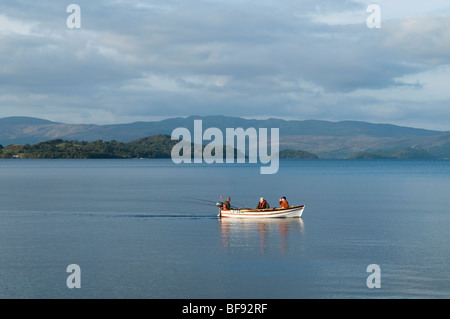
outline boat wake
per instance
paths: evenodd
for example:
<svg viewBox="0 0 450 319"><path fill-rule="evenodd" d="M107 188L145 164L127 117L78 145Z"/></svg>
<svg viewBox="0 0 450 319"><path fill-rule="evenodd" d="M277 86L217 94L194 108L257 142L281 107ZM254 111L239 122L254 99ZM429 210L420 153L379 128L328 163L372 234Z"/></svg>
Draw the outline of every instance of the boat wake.
<svg viewBox="0 0 450 319"><path fill-rule="evenodd" d="M217 219L217 216L205 215L198 215L188 214L190 215L182 214L122 214L120 215L115 215L115 217L122 218L140 218L144 219L159 218L182 219Z"/></svg>

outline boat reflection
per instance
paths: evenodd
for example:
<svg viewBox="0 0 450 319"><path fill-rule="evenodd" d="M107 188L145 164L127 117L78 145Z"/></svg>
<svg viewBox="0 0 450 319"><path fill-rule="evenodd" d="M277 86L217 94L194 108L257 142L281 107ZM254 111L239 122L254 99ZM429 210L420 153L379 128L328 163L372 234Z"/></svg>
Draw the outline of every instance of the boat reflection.
<svg viewBox="0 0 450 319"><path fill-rule="evenodd" d="M279 247L282 253L287 252L289 240L289 235L296 236L300 235L303 236L304 230L304 221L300 218L288 218L256 219L245 219L219 218L222 241L222 246L226 247L255 245L257 243L263 252L268 250L269 242L276 242L276 237L279 237Z"/></svg>

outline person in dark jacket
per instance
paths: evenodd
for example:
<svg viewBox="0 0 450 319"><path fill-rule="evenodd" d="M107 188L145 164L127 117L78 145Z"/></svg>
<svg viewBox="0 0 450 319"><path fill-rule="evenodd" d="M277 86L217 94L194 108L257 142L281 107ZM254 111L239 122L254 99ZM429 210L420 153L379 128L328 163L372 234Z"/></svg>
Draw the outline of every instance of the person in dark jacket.
<svg viewBox="0 0 450 319"><path fill-rule="evenodd" d="M231 208L230 201L230 197L227 197L226 201L223 204L223 208L221 209L226 210L230 210Z"/></svg>
<svg viewBox="0 0 450 319"><path fill-rule="evenodd" d="M262 197L261 197L259 202L256 208L259 209L268 209L270 207L266 200Z"/></svg>

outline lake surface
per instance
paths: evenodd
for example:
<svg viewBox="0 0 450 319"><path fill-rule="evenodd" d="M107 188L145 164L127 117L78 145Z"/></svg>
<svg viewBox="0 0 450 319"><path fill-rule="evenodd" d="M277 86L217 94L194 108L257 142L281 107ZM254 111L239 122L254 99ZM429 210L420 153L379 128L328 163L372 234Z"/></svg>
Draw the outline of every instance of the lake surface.
<svg viewBox="0 0 450 319"><path fill-rule="evenodd" d="M179 165L163 160L0 160L0 298L137 298L200 299L244 298L248 299L351 298L450 298L450 161L442 160L281 160L279 172L274 175L259 175L259 165L240 164L209 165L203 164ZM250 221L217 219L218 208L211 205L221 197L231 196L231 205L255 207L261 195L274 207L281 196L286 196L290 204L307 204L302 218ZM70 274L66 270L69 264L78 264L81 270L81 289L68 289L66 280ZM381 287L369 289L367 267L373 263L379 266Z"/></svg>

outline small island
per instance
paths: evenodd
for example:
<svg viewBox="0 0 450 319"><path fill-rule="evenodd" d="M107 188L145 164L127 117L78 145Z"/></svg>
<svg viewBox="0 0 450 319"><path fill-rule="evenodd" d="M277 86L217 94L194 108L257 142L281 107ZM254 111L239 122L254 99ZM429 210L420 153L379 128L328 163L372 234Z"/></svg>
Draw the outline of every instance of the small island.
<svg viewBox="0 0 450 319"><path fill-rule="evenodd" d="M319 157L315 154L305 151L301 150L285 149L284 149L279 152L279 158L284 159L318 159Z"/></svg>
<svg viewBox="0 0 450 319"><path fill-rule="evenodd" d="M176 143L176 141L172 141L170 135L156 135L125 143L116 141L105 141L99 140L91 142L81 141L71 141L59 139L55 139L31 145L27 144L23 145L10 145L6 147L0 147L0 158L43 159L82 159L105 158L170 158L172 148Z"/></svg>
<svg viewBox="0 0 450 319"><path fill-rule="evenodd" d="M379 150L359 152L347 157L349 159L432 159L436 157L431 154L424 149L412 148L398 148L400 149L384 150Z"/></svg>
<svg viewBox="0 0 450 319"><path fill-rule="evenodd" d="M171 139L170 135L159 134L135 140L130 142L106 141L99 140L91 142L72 140L55 139L31 145L27 144L23 145L15 144L4 147L0 144L0 159L100 159L104 159L159 158L171 158L171 153L173 146L179 142ZM319 158L314 154L300 150L285 149L279 152L279 158L302 159L310 159ZM235 149L235 157L238 153ZM224 156L226 154L224 145Z"/></svg>

